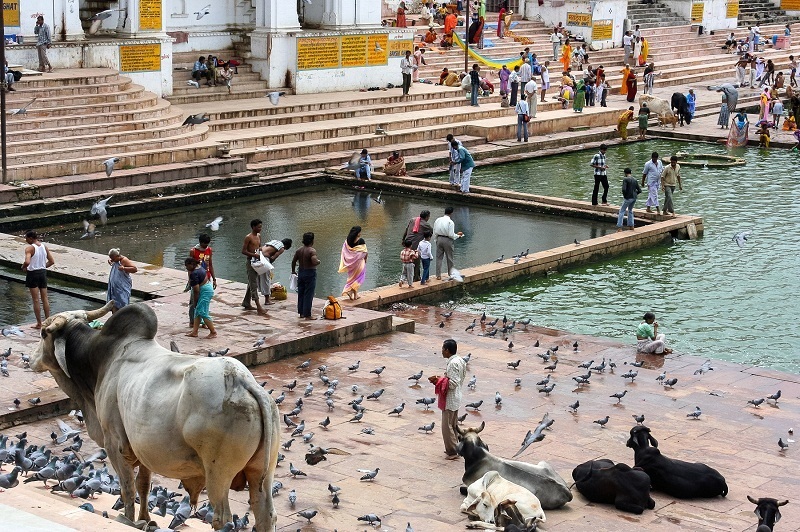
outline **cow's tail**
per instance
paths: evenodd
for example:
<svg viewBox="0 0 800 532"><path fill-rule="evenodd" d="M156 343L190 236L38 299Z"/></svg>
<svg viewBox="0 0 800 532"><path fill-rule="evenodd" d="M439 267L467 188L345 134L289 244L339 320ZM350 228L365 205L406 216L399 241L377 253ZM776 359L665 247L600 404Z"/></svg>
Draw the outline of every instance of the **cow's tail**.
<svg viewBox="0 0 800 532"><path fill-rule="evenodd" d="M274 473L274 467L277 463L279 451L280 439L279 426L280 428L280 419L277 406L272 398L259 386L251 379L244 379L243 386L252 395L259 405L261 413L262 425L262 445L264 445L264 466L260 482L259 490L264 492L264 485L265 481L269 480L270 484L266 489L271 493L272 485L272 477Z"/></svg>

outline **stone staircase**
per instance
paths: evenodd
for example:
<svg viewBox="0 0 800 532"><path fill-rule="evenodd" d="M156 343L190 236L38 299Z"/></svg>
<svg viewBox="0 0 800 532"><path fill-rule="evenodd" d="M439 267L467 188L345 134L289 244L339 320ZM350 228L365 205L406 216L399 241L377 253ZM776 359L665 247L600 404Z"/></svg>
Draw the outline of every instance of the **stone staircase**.
<svg viewBox="0 0 800 532"><path fill-rule="evenodd" d="M155 164L194 160L214 151L211 144L203 144L208 132L208 126L182 127L183 115L178 109L114 71L106 69L82 69L36 77L25 77L15 85L16 91L7 96L8 109L20 108L36 98L25 113L8 116L7 160L9 179L19 181L99 172L103 169L102 162L110 157L120 157L117 168L149 166Z"/></svg>
<svg viewBox="0 0 800 532"><path fill-rule="evenodd" d="M631 22L631 31L638 24L640 29L659 28L684 25L689 24L688 20L684 19L675 13L665 4L660 2L650 3L645 3L641 0L628 0L627 17Z"/></svg>
<svg viewBox="0 0 800 532"><path fill-rule="evenodd" d="M758 25L797 22L800 18L795 16L788 15L785 11L776 6L770 0L740 0L739 5L739 9L738 26L743 27ZM765 37L768 35L761 33ZM779 35L783 35L782 31Z"/></svg>

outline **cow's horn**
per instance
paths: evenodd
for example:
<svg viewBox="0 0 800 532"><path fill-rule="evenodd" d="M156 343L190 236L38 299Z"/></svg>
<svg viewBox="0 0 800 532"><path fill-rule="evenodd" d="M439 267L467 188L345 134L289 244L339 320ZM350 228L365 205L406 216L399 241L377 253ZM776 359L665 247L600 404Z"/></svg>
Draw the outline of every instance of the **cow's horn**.
<svg viewBox="0 0 800 532"><path fill-rule="evenodd" d="M113 305L113 301L109 301L106 305L99 309L91 311L86 311L86 316L87 322L90 322L100 318L106 314L112 309Z"/></svg>
<svg viewBox="0 0 800 532"><path fill-rule="evenodd" d="M783 506L789 503L788 499L783 501L779 501L777 504L778 507Z"/></svg>
<svg viewBox="0 0 800 532"><path fill-rule="evenodd" d="M47 319L45 323L45 330L48 334L52 334L62 328L67 322L67 318L60 314Z"/></svg>
<svg viewBox="0 0 800 532"><path fill-rule="evenodd" d="M752 503L754 504L758 504L758 501L751 497L752 496L747 495L747 499Z"/></svg>
<svg viewBox="0 0 800 532"><path fill-rule="evenodd" d="M481 424L478 429L475 430L476 433L480 433L485 427L485 421L482 421Z"/></svg>
<svg viewBox="0 0 800 532"><path fill-rule="evenodd" d="M456 425L455 430L456 428L456 432L461 436L465 436L463 435L465 434L462 428L458 425Z"/></svg>

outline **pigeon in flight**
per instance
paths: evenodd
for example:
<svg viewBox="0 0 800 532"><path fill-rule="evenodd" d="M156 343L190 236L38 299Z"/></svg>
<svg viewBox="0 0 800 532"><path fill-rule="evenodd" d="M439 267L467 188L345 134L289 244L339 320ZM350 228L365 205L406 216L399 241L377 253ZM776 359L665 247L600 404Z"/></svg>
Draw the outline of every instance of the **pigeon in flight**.
<svg viewBox="0 0 800 532"><path fill-rule="evenodd" d="M16 326L10 326L8 327L2 328L2 335L5 337L13 336L24 337L25 333L20 329ZM3 355L7 358L10 354L11 348L9 348L7 354Z"/></svg>
<svg viewBox="0 0 800 532"><path fill-rule="evenodd" d="M90 209L90 213L92 217L99 218L101 222L104 226L107 222L107 207L108 203L113 197L113 195L108 197L101 196L100 199L95 202Z"/></svg>
<svg viewBox="0 0 800 532"><path fill-rule="evenodd" d="M200 20L205 16L210 14L210 12L211 4L208 4L208 5L204 7L197 12L192 13L196 15L196 20Z"/></svg>
<svg viewBox="0 0 800 532"><path fill-rule="evenodd" d="M182 125L183 126L193 126L200 125L206 122L210 121L210 118L203 113L202 114L190 115L186 118Z"/></svg>
<svg viewBox="0 0 800 532"><path fill-rule="evenodd" d="M116 157L112 157L102 162L103 167L104 166L107 177L110 177L112 174L116 163L117 163L121 160Z"/></svg>
<svg viewBox="0 0 800 532"><path fill-rule="evenodd" d="M515 458L521 454L533 443L538 442L543 440L545 436L542 431L551 425L553 420L549 420L549 414L545 414L541 421L534 431L528 431L522 443L521 447L512 458Z"/></svg>
<svg viewBox="0 0 800 532"><path fill-rule="evenodd" d="M732 241L737 243L738 247L744 247L745 243L748 239L751 233L750 231L745 231L743 232L738 232L732 237Z"/></svg>
<svg viewBox="0 0 800 532"><path fill-rule="evenodd" d="M94 223L92 223L87 220L83 220L84 232L80 238L81 239L90 239L95 238L98 234L96 231L96 227Z"/></svg>
<svg viewBox="0 0 800 532"><path fill-rule="evenodd" d="M707 359L701 366L701 367L694 371L693 375L702 375L709 371L714 370L714 369L711 365L711 359Z"/></svg>
<svg viewBox="0 0 800 532"><path fill-rule="evenodd" d="M266 95L269 99L271 104L275 106L277 106L279 102L280 97L285 95L285 91L272 91L274 92L270 92Z"/></svg>
<svg viewBox="0 0 800 532"><path fill-rule="evenodd" d="M191 79L193 80L187 80L187 85L191 86L198 89L200 88L200 85L198 81Z"/></svg>
<svg viewBox="0 0 800 532"><path fill-rule="evenodd" d="M219 216L221 217L217 217L205 226L211 229L211 231L217 231L220 229L220 225L223 221L223 217Z"/></svg>

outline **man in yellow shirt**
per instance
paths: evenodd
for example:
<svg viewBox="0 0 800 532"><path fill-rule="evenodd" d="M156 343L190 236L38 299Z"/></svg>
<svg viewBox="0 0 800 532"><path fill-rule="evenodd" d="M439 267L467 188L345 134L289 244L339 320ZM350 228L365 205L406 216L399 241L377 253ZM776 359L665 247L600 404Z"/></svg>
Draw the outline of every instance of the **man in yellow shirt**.
<svg viewBox="0 0 800 532"><path fill-rule="evenodd" d="M675 213L672 198L677 184L680 191L682 191L682 186L680 170L680 166L677 162L678 158L673 155L670 160L670 164L664 168L661 178L662 188L665 194L665 201L663 209L663 214L671 213L674 217Z"/></svg>

